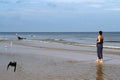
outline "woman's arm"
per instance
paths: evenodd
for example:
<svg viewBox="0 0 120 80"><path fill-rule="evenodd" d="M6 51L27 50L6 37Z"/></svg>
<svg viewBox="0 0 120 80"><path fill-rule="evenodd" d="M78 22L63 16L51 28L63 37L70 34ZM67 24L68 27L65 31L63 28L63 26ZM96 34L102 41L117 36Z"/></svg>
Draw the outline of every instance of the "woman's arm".
<svg viewBox="0 0 120 80"><path fill-rule="evenodd" d="M98 36L98 39L96 43L97 43L97 44L101 42L100 39L101 41L100 36Z"/></svg>

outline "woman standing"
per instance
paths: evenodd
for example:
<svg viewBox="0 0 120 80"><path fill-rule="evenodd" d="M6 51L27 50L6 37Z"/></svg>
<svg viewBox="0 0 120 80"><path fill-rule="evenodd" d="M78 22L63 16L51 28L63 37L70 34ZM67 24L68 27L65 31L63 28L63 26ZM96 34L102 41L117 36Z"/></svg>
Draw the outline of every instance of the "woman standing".
<svg viewBox="0 0 120 80"><path fill-rule="evenodd" d="M100 63L98 62L103 63L103 52L102 54L103 48L103 43L104 39L102 35L102 31L99 31L98 34L96 45L97 47L97 58L96 62L98 63Z"/></svg>

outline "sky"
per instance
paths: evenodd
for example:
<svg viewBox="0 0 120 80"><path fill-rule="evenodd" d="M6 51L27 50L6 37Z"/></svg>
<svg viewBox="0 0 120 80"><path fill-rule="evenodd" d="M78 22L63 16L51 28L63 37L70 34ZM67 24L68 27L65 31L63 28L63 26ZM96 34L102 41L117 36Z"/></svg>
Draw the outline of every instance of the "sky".
<svg viewBox="0 0 120 80"><path fill-rule="evenodd" d="M100 30L109 32L113 31L114 32L120 31L120 0L0 0L0 32L95 32Z"/></svg>

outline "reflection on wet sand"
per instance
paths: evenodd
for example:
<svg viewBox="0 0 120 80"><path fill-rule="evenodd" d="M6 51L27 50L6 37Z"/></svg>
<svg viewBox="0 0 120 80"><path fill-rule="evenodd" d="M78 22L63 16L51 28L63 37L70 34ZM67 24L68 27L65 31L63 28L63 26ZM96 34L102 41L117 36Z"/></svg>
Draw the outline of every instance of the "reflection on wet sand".
<svg viewBox="0 0 120 80"><path fill-rule="evenodd" d="M96 80L104 80L104 79L103 76L104 78L103 73L103 65L101 64L97 64L96 67Z"/></svg>

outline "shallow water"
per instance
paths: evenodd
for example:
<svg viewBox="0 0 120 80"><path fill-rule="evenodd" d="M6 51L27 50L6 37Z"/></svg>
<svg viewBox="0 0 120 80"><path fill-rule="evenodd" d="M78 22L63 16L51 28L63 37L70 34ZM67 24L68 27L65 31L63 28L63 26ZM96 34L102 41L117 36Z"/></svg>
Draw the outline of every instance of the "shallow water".
<svg viewBox="0 0 120 80"><path fill-rule="evenodd" d="M120 61L120 56L116 55L104 54L104 64L102 65L98 65L95 63L96 55L95 48L93 47L74 46L55 43L45 43L37 41L27 42L29 41L21 41L13 40L12 44L11 46L11 41L6 41L0 42L0 79L5 80L11 79L12 80L55 80L119 80L120 78L120 64L119 59ZM7 72L6 67L9 61L17 61L18 63L18 65L16 73L13 72L13 68L10 68Z"/></svg>

